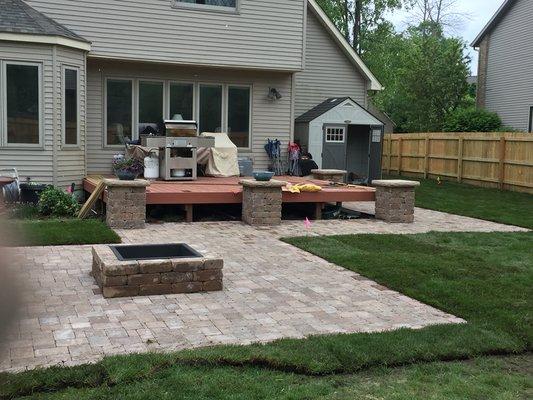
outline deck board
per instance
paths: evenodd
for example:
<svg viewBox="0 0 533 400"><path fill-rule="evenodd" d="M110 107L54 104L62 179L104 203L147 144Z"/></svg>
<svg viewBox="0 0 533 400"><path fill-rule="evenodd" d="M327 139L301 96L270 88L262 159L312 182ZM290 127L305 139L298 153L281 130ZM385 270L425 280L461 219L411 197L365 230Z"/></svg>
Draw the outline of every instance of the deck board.
<svg viewBox="0 0 533 400"><path fill-rule="evenodd" d="M147 204L151 205L164 204L177 204L181 205L198 204L242 204L242 186L238 183L242 178L235 177L224 178L201 177L196 181L176 182L154 181L147 189ZM330 186L328 181L288 176L282 176L275 179L295 184L300 183L312 183L322 187L322 191L312 193L308 192L297 194L292 193L285 189L283 191L283 203L317 203L363 201L375 201L375 189L366 186L344 187ZM87 192L92 193L102 176L87 176L84 180L84 188Z"/></svg>

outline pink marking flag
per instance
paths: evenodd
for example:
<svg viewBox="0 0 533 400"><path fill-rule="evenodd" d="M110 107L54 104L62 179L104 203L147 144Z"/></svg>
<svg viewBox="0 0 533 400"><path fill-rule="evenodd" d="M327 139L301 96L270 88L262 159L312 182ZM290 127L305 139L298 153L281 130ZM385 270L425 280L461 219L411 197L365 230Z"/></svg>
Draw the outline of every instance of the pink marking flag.
<svg viewBox="0 0 533 400"><path fill-rule="evenodd" d="M305 228L309 230L310 228L311 230L312 225L309 219L307 218L309 217L306 217L304 222Z"/></svg>

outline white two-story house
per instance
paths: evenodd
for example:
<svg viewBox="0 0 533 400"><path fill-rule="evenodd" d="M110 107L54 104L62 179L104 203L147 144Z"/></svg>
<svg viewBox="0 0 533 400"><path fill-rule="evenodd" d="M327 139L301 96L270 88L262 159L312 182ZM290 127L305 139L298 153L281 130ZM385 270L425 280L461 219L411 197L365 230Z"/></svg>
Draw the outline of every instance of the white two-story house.
<svg viewBox="0 0 533 400"><path fill-rule="evenodd" d="M347 98L341 105L357 108L356 116L350 120L351 124L380 125L367 111L369 91L380 90L381 85L337 30L314 0L0 0L0 168L16 167L21 175L45 183L66 186L91 173L110 173L112 155L123 150L122 137L137 138L143 126L180 114L185 119L196 119L202 132L225 131L243 154L252 157L256 167L265 167L268 161L263 147L267 138L279 138L285 146L294 139L296 118L331 98ZM274 88L282 97L276 101L267 95Z"/></svg>

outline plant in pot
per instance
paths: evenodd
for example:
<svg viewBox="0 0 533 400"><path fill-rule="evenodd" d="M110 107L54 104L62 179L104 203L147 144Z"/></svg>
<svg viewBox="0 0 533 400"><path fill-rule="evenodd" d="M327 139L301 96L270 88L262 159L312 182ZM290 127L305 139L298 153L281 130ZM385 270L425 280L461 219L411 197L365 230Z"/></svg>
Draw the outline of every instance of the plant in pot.
<svg viewBox="0 0 533 400"><path fill-rule="evenodd" d="M121 180L135 180L143 171L143 163L140 161L132 158L126 159L115 158L113 161L113 170L116 176Z"/></svg>

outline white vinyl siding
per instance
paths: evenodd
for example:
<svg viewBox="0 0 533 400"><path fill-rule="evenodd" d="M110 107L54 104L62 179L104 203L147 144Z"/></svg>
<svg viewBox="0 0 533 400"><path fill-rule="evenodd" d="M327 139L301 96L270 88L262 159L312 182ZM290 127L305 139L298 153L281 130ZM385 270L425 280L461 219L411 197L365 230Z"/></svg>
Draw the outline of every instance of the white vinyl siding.
<svg viewBox="0 0 533 400"><path fill-rule="evenodd" d="M0 42L0 59L13 62L18 61L41 64L42 86L42 139L39 147L32 147L16 146L10 147L0 146L0 168L17 168L22 178L30 177L35 181L49 184L53 183L52 172L53 165L52 158L52 143L53 121L52 110L53 76L52 47L48 45L31 45L23 43L5 42ZM4 118L4 106L0 104L0 134L2 138L6 137Z"/></svg>
<svg viewBox="0 0 533 400"><path fill-rule="evenodd" d="M347 57L333 39L330 34L317 18L310 8L307 12L307 24L305 70L296 74L295 118L299 116L329 98L336 97L344 97L348 96L358 102L361 106L366 107L367 88L365 79L358 71L355 66Z"/></svg>
<svg viewBox="0 0 533 400"><path fill-rule="evenodd" d="M101 0L83 1L59 0L28 0L28 4L92 42L91 57L98 57L140 61L165 62L186 65L194 65L287 71L301 70L303 66L303 33L305 0L240 0L238 13L223 13L172 7L172 0L140 0L118 1Z"/></svg>
<svg viewBox="0 0 533 400"><path fill-rule="evenodd" d="M488 110L497 112L503 120L503 124L522 131L528 131L529 125L529 116L530 108L533 104L533 29L532 25L533 17L533 0L517 0L489 35L485 106Z"/></svg>
<svg viewBox="0 0 533 400"><path fill-rule="evenodd" d="M285 148L289 142L292 122L291 115L291 103L292 83L291 74L287 73L224 70L220 69L185 68L144 63L122 63L92 60L89 64L88 77L88 149L87 156L89 173L111 173L111 158L120 148L104 148L104 97L105 79L113 77L136 80L163 80L169 85L174 82L195 82L196 92L200 83L251 88L251 101L252 105L250 149L240 151L240 155L253 157L256 167L265 168L268 164L268 158L263 146L268 138L280 138ZM267 98L270 87L275 87L284 95L281 100L273 102ZM138 120L138 113L135 109L134 121ZM198 112L198 106L195 107L196 119ZM224 111L222 119L227 119ZM224 98L227 90L223 90Z"/></svg>

